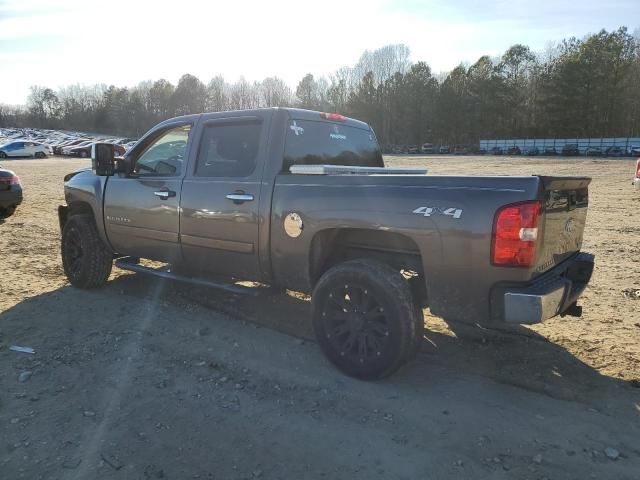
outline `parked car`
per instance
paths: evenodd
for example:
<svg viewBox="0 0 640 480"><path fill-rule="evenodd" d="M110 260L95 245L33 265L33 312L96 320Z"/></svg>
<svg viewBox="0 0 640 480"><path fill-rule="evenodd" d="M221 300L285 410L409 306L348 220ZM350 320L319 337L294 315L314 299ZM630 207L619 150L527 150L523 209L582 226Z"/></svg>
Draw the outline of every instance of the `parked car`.
<svg viewBox="0 0 640 480"><path fill-rule="evenodd" d="M562 148L561 152L563 156L579 156L580 152L577 144L567 144L562 147Z"/></svg>
<svg viewBox="0 0 640 480"><path fill-rule="evenodd" d="M408 154L419 154L420 152L420 147L416 145L414 145L408 147Z"/></svg>
<svg viewBox="0 0 640 480"><path fill-rule="evenodd" d="M5 218L13 214L15 210L22 202L23 198L22 189L19 178L12 170L5 169L0 166L0 218Z"/></svg>
<svg viewBox="0 0 640 480"><path fill-rule="evenodd" d="M514 145L510 147L509 147L506 152L507 155L521 155L521 150L518 146Z"/></svg>
<svg viewBox="0 0 640 480"><path fill-rule="evenodd" d="M440 146L439 151L440 154L449 154L450 152L450 147L448 146Z"/></svg>
<svg viewBox="0 0 640 480"><path fill-rule="evenodd" d="M49 148L45 145L29 141L13 141L0 146L0 158L15 157L28 157L44 158L50 153Z"/></svg>
<svg viewBox="0 0 640 480"><path fill-rule="evenodd" d="M544 155L549 156L553 156L557 155L557 152L555 148L553 147L545 147L544 151Z"/></svg>
<svg viewBox="0 0 640 480"><path fill-rule="evenodd" d="M71 156L75 156L83 158L87 158L91 157L91 149L94 144L99 142L92 141L87 144L83 144L64 150L63 154ZM117 156L121 156L126 153L126 149L121 145L113 144L114 149ZM110 142L102 142L105 143L112 143Z"/></svg>
<svg viewBox="0 0 640 480"><path fill-rule="evenodd" d="M597 147L587 147L585 150L585 156L602 156L602 152L601 148Z"/></svg>
<svg viewBox="0 0 640 480"><path fill-rule="evenodd" d="M423 143L421 147L421 153L426 154L432 154L435 152L435 148L433 144L429 143Z"/></svg>
<svg viewBox="0 0 640 480"><path fill-rule="evenodd" d="M503 149L500 147L496 146L492 148L491 147L490 154L495 155L503 155Z"/></svg>
<svg viewBox="0 0 640 480"><path fill-rule="evenodd" d="M529 148L525 149L525 155L530 156L535 156L539 155L540 151L538 147L527 147Z"/></svg>
<svg viewBox="0 0 640 480"><path fill-rule="evenodd" d="M640 189L640 158L637 160L635 172L635 177L632 183L636 188Z"/></svg>
<svg viewBox="0 0 640 480"><path fill-rule="evenodd" d="M623 148L618 146L610 146L612 147L608 147L605 151L605 155L611 157L621 157L625 156L625 152Z"/></svg>
<svg viewBox="0 0 640 480"><path fill-rule="evenodd" d="M282 108L196 114L167 120L150 130L121 161L115 161L111 145L96 146L93 167L65 175L64 190L66 204L59 207L62 266L72 286L95 288L107 283L115 257L117 267L173 280L214 286L238 293L256 292L233 282L215 284L210 275L257 281L311 294L311 319L319 347L336 367L350 376L371 380L388 376L415 356L423 337L423 308L428 306L432 314L461 322L495 325L537 323L557 315L581 315L576 302L586 288L593 269L593 256L580 252L587 213L589 178L540 176L430 176L420 172L386 168L370 125L338 114ZM176 269L157 269L140 264L140 258L166 262Z"/></svg>
<svg viewBox="0 0 640 480"><path fill-rule="evenodd" d="M631 145L633 146L629 147L629 155L632 156L640 156L640 145Z"/></svg>
<svg viewBox="0 0 640 480"><path fill-rule="evenodd" d="M74 152L76 148L81 148L92 145L96 141L92 140L86 140L79 143L66 146L62 148L62 155L67 156L76 156Z"/></svg>
<svg viewBox="0 0 640 480"><path fill-rule="evenodd" d="M456 145L454 148L454 152L453 150L454 155L464 155L468 154L468 149L466 146L462 145Z"/></svg>
<svg viewBox="0 0 640 480"><path fill-rule="evenodd" d="M57 145L53 147L53 151L54 155L61 155L65 149L71 148L71 147L87 143L93 141L85 138L78 139L68 140Z"/></svg>

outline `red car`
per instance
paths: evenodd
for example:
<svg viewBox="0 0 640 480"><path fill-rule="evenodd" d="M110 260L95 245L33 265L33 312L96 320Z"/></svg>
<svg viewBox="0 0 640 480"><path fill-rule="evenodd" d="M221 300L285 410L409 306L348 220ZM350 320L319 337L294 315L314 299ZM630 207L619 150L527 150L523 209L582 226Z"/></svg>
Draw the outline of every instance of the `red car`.
<svg viewBox="0 0 640 480"><path fill-rule="evenodd" d="M635 177L632 183L638 189L640 189L640 159L639 157L636 164Z"/></svg>
<svg viewBox="0 0 640 480"><path fill-rule="evenodd" d="M66 141L53 146L52 150L54 155L61 155L64 149L72 147L83 143L89 140L85 139L87 138L83 139L68 140Z"/></svg>

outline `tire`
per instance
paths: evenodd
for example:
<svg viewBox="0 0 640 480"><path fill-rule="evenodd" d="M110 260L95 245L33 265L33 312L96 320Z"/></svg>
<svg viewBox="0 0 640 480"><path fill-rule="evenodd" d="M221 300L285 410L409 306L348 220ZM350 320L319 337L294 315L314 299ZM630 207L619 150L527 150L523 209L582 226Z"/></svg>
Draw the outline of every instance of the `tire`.
<svg viewBox="0 0 640 480"><path fill-rule="evenodd" d="M0 219L7 218L11 216L15 213L16 208L15 206L11 206L11 207L4 208L0 208Z"/></svg>
<svg viewBox="0 0 640 480"><path fill-rule="evenodd" d="M424 315L422 307L416 302L414 302L414 314L415 322L414 326L415 330L415 334L411 345L408 353L407 360L411 360L415 358L420 350L424 339L425 328L424 323Z"/></svg>
<svg viewBox="0 0 640 480"><path fill-rule="evenodd" d="M338 265L325 272L315 287L311 301L313 326L317 340L325 356L343 373L364 380L377 380L391 375L407 362L416 349L417 310L408 284L401 274L385 264L369 260L353 260Z"/></svg>
<svg viewBox="0 0 640 480"><path fill-rule="evenodd" d="M415 333L414 342L411 347L409 355L409 359L414 359L421 347L424 340L425 330L423 306L427 307L422 297L426 296L426 290L424 286L424 278L420 277L415 277L408 280L414 304L415 314Z"/></svg>
<svg viewBox="0 0 640 480"><path fill-rule="evenodd" d="M89 215L72 215L63 227L61 246L61 252L63 267L65 274L72 285L81 288L95 288L105 284L111 272L113 261L113 254L101 240L97 231L93 217Z"/></svg>
<svg viewBox="0 0 640 480"><path fill-rule="evenodd" d="M82 158L87 158L87 156L88 156L86 151L82 150L79 155Z"/></svg>
<svg viewBox="0 0 640 480"><path fill-rule="evenodd" d="M7 156L5 152L4 151L0 151L0 158L7 158Z"/></svg>
<svg viewBox="0 0 640 480"><path fill-rule="evenodd" d="M35 158L37 158L41 159L46 157L46 154L43 152L39 152L41 151L37 152L36 151L35 156L34 154Z"/></svg>

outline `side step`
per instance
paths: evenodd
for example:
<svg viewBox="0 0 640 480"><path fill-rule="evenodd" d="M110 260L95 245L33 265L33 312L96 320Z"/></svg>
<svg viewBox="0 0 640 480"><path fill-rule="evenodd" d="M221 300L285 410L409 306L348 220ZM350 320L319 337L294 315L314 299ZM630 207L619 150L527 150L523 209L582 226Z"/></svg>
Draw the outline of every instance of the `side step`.
<svg viewBox="0 0 640 480"><path fill-rule="evenodd" d="M235 294L255 296L259 295L258 288L252 288L230 283L224 283L216 282L206 279L180 275L167 271L143 266L137 263L137 259L133 259L129 257L125 257L115 260L115 266L121 269L138 273L148 274L165 279L209 287L224 290Z"/></svg>

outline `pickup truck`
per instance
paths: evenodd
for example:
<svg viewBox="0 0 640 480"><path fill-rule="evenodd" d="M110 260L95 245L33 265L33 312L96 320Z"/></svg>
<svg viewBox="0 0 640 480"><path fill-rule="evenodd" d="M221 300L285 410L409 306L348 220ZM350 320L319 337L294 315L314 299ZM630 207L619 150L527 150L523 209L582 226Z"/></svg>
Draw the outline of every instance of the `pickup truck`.
<svg viewBox="0 0 640 480"><path fill-rule="evenodd" d="M337 114L285 108L192 114L164 121L148 132L123 158L116 158L109 144L97 144L92 153L92 168L66 175L64 186L66 205L59 206L62 263L70 284L83 288L99 287L108 280L114 259L118 267L187 282L216 286L240 293L241 287L232 282L222 284L211 279L222 277L259 282L311 294L311 318L319 346L331 362L344 373L363 379L377 379L390 375L416 354L424 333L423 307L449 321L486 325L533 324L558 315L581 315L577 301L591 277L594 256L580 252L587 213L589 177L434 176L405 170L386 168L373 130L366 123ZM169 268L151 268L140 265L140 258L162 262Z"/></svg>

